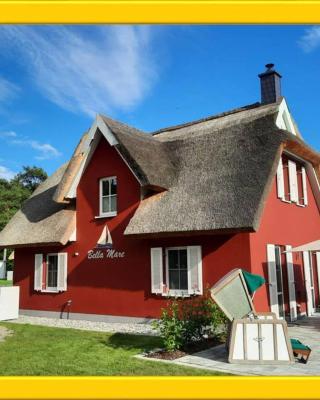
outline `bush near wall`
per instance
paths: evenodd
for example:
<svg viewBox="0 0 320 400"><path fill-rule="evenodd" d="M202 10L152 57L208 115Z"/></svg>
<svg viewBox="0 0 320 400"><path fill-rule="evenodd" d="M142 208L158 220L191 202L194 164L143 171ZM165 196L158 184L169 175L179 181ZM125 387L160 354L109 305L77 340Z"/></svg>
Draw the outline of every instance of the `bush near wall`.
<svg viewBox="0 0 320 400"><path fill-rule="evenodd" d="M227 328L227 320L223 314L211 298L207 290L205 295L200 297L193 297L190 299L180 299L176 298L168 302L167 308L163 308L160 319L154 323L154 328L158 330L163 341L164 346L167 351L173 351L182 349L191 343L214 337L225 333Z"/></svg>

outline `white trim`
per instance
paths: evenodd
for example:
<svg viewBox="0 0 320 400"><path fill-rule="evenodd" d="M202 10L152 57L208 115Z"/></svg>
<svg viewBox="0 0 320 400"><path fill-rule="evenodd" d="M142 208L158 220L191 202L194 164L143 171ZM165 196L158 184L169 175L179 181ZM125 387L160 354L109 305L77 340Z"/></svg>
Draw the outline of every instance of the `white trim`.
<svg viewBox="0 0 320 400"><path fill-rule="evenodd" d="M99 217L113 217L117 215L117 205L118 197L117 193L114 195L109 194L108 196L102 196L102 194L103 182L108 181L109 185L112 180L116 180L116 188L118 185L118 181L116 176L111 176L109 177L104 177L99 179ZM103 197L112 197L116 196L116 210L112 211L104 212L102 211L103 207ZM110 185L109 188L110 190Z"/></svg>
<svg viewBox="0 0 320 400"><path fill-rule="evenodd" d="M281 129L289 131L291 133L296 136L297 135L287 104L285 100L286 99L283 99L280 104L278 110L278 114L276 120L276 125Z"/></svg>
<svg viewBox="0 0 320 400"><path fill-rule="evenodd" d="M285 246L286 256L287 271L288 287L289 302L290 316L290 320L293 321L297 319L297 309L296 298L295 281L294 274L293 255L291 251L292 247L291 245L287 245Z"/></svg>
<svg viewBox="0 0 320 400"><path fill-rule="evenodd" d="M74 178L69 190L65 197L68 198L76 198L76 193L77 187L82 176L98 144L97 133L98 129L111 146L113 147L120 144L100 115L97 115L88 133L88 136L85 144L83 152L87 153L81 163L79 170ZM139 183L141 184L139 179L122 155L117 147L115 147L118 153L129 168Z"/></svg>
<svg viewBox="0 0 320 400"><path fill-rule="evenodd" d="M277 195L280 199L285 201L284 181L283 167L282 158L282 154L280 157L276 175L277 185Z"/></svg>
<svg viewBox="0 0 320 400"><path fill-rule="evenodd" d="M306 170L304 166L301 166L302 182L303 201L303 205L308 205L308 200L307 187L307 183Z"/></svg>
<svg viewBox="0 0 320 400"><path fill-rule="evenodd" d="M163 254L162 247L154 247L150 249L151 265L151 293L158 294L162 294L163 296ZM155 257L158 257L159 265L158 271L159 273L159 288L154 287L155 269L156 266L154 262L155 261Z"/></svg>
<svg viewBox="0 0 320 400"><path fill-rule="evenodd" d="M276 270L276 268L275 245L271 244L267 244L267 253L268 275L269 296L270 306L270 311L276 313L277 317L279 317L278 293L277 285Z"/></svg>
<svg viewBox="0 0 320 400"><path fill-rule="evenodd" d="M305 286L306 293L307 307L307 316L311 316L314 311L313 306L312 296L311 285L310 264L310 255L308 251L304 251L303 254L303 266L304 270Z"/></svg>
<svg viewBox="0 0 320 400"><path fill-rule="evenodd" d="M96 133L97 129L99 129L102 134L111 146L114 146L118 144L118 142L116 138L106 124L100 115L98 114L88 133L89 144L94 137Z"/></svg>
<svg viewBox="0 0 320 400"><path fill-rule="evenodd" d="M289 182L289 186L290 196L290 200L295 203L298 203L298 191L297 172L296 163L293 161L289 159L288 158L288 162Z"/></svg>

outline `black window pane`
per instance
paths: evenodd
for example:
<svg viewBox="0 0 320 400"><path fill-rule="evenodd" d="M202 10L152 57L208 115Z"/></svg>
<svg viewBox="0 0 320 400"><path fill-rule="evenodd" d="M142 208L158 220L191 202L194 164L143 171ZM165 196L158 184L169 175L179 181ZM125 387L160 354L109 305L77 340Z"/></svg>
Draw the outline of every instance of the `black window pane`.
<svg viewBox="0 0 320 400"><path fill-rule="evenodd" d="M168 251L169 265L169 269L177 269L179 268L179 264L178 260L179 258L178 251L174 250L170 250Z"/></svg>
<svg viewBox="0 0 320 400"><path fill-rule="evenodd" d="M184 290L188 290L188 281L187 270L183 269L181 270L180 271L180 285L179 289Z"/></svg>
<svg viewBox="0 0 320 400"><path fill-rule="evenodd" d="M57 283L58 263L58 257L56 256L48 256L48 260L47 273L48 274L47 279L47 286L53 288L57 287Z"/></svg>
<svg viewBox="0 0 320 400"><path fill-rule="evenodd" d="M169 286L170 290L180 289L179 284L179 270L170 270L169 273Z"/></svg>
<svg viewBox="0 0 320 400"><path fill-rule="evenodd" d="M181 265L179 265L181 269L187 269L187 251L185 248L184 250L180 250L179 253L179 264Z"/></svg>
<svg viewBox="0 0 320 400"><path fill-rule="evenodd" d="M109 193L113 195L117 194L117 182L116 178L113 178L111 181L111 193Z"/></svg>
<svg viewBox="0 0 320 400"><path fill-rule="evenodd" d="M107 180L103 180L102 183L102 196L106 196L110 194L109 191L109 181Z"/></svg>

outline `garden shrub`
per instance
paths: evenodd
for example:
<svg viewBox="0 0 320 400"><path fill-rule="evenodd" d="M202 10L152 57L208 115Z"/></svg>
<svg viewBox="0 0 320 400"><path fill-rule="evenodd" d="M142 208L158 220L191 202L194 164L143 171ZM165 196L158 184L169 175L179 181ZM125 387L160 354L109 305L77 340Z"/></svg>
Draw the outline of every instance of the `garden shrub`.
<svg viewBox="0 0 320 400"><path fill-rule="evenodd" d="M166 308L162 308L162 313L160 319L154 323L154 327L158 330L163 340L164 346L167 351L172 351L181 349L192 342L202 340L208 337L214 337L226 331L226 318L211 298L207 290L202 297L197 296L190 299L175 299L169 302Z"/></svg>

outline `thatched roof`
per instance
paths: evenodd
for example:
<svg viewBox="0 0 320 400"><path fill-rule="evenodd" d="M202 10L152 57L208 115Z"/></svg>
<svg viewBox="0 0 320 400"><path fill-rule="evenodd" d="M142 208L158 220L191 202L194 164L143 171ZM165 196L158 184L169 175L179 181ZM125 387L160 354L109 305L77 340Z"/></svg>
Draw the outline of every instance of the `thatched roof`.
<svg viewBox="0 0 320 400"><path fill-rule="evenodd" d="M158 187L167 189L172 185L175 177L175 163L165 145L159 141L155 140L151 135L105 116L101 116L103 120L117 139L118 143L116 146L122 156L130 166L138 178L142 186Z"/></svg>
<svg viewBox="0 0 320 400"><path fill-rule="evenodd" d="M140 183L145 196L125 230L126 235L156 235L250 231L257 231L263 209L277 166L281 151L285 148L312 163L320 181L320 156L302 140L299 131L296 136L277 127L276 120L279 114L280 102L263 106L258 103L200 120L164 129L148 134L104 116L98 116L92 127L82 138L68 164L62 167L42 184L0 234L0 246L12 247L43 244L65 244L75 228L75 212L74 208L77 184L103 136L119 153Z"/></svg>
<svg viewBox="0 0 320 400"><path fill-rule="evenodd" d="M319 155L307 146L300 138L278 128L275 123L279 103L264 106L254 105L206 119L154 132L154 138L167 144L168 151L172 154L177 166L176 183L163 193L143 200L124 232L130 235L195 232L211 232L254 231L258 229L261 213L276 170L282 147L295 145L297 154L305 149L303 156L310 161L319 163Z"/></svg>
<svg viewBox="0 0 320 400"><path fill-rule="evenodd" d="M75 228L75 211L73 206L69 204L61 204L54 201L53 196L60 181L66 169L66 164L61 167L51 176L39 186L29 199L25 201L22 207L13 217L6 226L0 233L0 247L12 247L14 248L27 245L31 246L42 245L66 244L68 240Z"/></svg>

